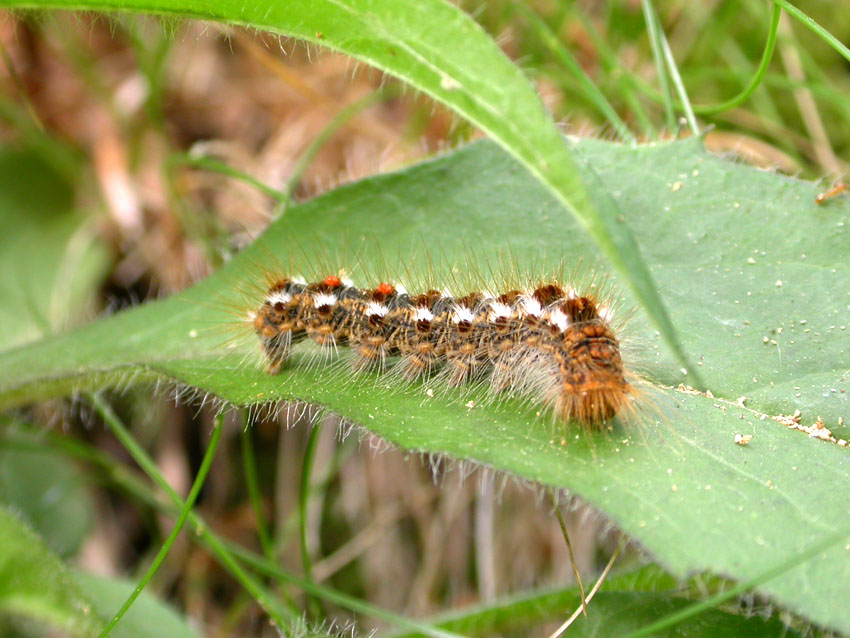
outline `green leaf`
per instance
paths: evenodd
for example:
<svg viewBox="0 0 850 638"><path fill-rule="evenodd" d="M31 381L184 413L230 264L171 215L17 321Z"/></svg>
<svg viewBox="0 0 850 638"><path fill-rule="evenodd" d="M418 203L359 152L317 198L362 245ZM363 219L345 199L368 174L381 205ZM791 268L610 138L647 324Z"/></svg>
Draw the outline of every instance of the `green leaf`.
<svg viewBox="0 0 850 638"><path fill-rule="evenodd" d="M110 633L111 638L158 638L165 636L172 638L197 638L199 634L178 613L146 591L142 593L119 623ZM110 617L124 602L135 588L135 583L119 579L103 577L77 570L72 573L73 579L92 603L94 609L102 618Z"/></svg>
<svg viewBox="0 0 850 638"><path fill-rule="evenodd" d="M337 370L294 367L273 378L262 372L250 328L234 338L235 313L244 314L262 295L262 266L295 259L299 267L309 267L306 256L324 254L325 268L356 268L335 255L359 255L361 270L380 270L382 262L421 270L427 266L421 245L432 246L434 268L463 266L472 248L479 263L499 266L509 237L515 262L529 267L543 257L597 265L593 246L562 207L512 159L490 143L476 143L432 162L352 184L290 209L263 237L216 274L181 295L126 312L69 335L0 355L0 402L13 403L134 377L145 379L163 375L238 404L297 398L324 405L402 448L472 460L527 479L566 488L604 512L678 577L707 570L746 582L847 527L850 493L835 488L850 481L848 449L817 441L733 404L744 395L748 406L774 415L800 409L809 424L820 414L831 427L845 409L849 340L841 322L848 305L847 225L850 205L838 199L820 208L813 203L818 186L727 162L707 154L697 140L631 148L586 139L576 147L600 172L604 185L623 205L643 244L688 348L701 357L703 374L716 398L658 390L659 423L650 414L634 429L593 436L555 432L529 408L516 403L464 405L479 396L462 391L429 399L422 385L387 388L367 375L354 382ZM850 631L850 616L841 593L850 589L850 563L843 543L759 587L759 591L818 623ZM639 315L630 330L646 347L641 367L654 383L676 384L682 379L676 363L657 354L658 339ZM737 432L755 436L747 448L733 443ZM236 301L253 285L257 294L252 302Z"/></svg>
<svg viewBox="0 0 850 638"><path fill-rule="evenodd" d="M42 155L28 150L14 150L0 147L0 294L0 326L0 349L22 344L65 329L91 314L91 295L104 276L109 262L105 248L96 239L92 228L85 218L74 213L71 208L73 193L71 184L54 170Z"/></svg>
<svg viewBox="0 0 850 638"><path fill-rule="evenodd" d="M682 587L669 575L655 565L648 566L607 577L599 591L587 605L588 617L578 617L565 635L572 636L622 636L688 607L693 604L688 595L706 590L706 582L701 577L699 586ZM428 620L436 626L469 636L505 635L514 632L530 635L529 630L543 623L554 626L566 620L582 604L578 587L542 589L505 597L488 604L477 605L439 615ZM680 636L690 638L725 636L783 636L795 638L801 635L775 617L765 618L748 614L742 615L723 610L711 610L699 616L691 618L675 627L653 636ZM398 631L392 638L411 638L422 634Z"/></svg>
<svg viewBox="0 0 850 638"><path fill-rule="evenodd" d="M515 632L519 635L527 635L528 627L545 622L551 625L562 622L581 604L580 596L573 590L559 590L527 595L502 601L488 607L480 607L432 620L436 626L470 636L491 636ZM599 592L588 605L588 616L578 618L565 634L572 637L622 636L649 623L685 608L690 604L689 600L665 593L629 592L607 592ZM712 610L668 630L653 635L662 638L714 638L727 636L760 638L766 636L784 636L788 638L798 638L802 635L775 618L745 617L718 610ZM421 634L400 634L393 638L412 638Z"/></svg>
<svg viewBox="0 0 850 638"><path fill-rule="evenodd" d="M79 549L91 525L94 504L85 483L83 474L73 462L44 446L40 445L34 436L23 427L17 426L22 432L14 443L5 438L0 438L0 502L20 513L41 535L51 549L61 556L66 558L74 555ZM0 425L6 429L14 426L0 419Z"/></svg>
<svg viewBox="0 0 850 638"><path fill-rule="evenodd" d="M682 365L686 364L685 356L633 236L615 200L599 186L594 167L571 154L566 141L526 78L476 23L454 5L443 0L314 0L310 2L247 3L237 0L0 0L0 7L110 11L133 11L219 20L290 36L348 54L400 79L448 106L487 134L513 156L569 210L584 233L589 234L618 271Z"/></svg>
<svg viewBox="0 0 850 638"><path fill-rule="evenodd" d="M0 505L0 615L27 618L65 631L74 636L87 637L96 634L103 622L92 612L91 606L72 580L65 565L51 552L36 533L4 507Z"/></svg>

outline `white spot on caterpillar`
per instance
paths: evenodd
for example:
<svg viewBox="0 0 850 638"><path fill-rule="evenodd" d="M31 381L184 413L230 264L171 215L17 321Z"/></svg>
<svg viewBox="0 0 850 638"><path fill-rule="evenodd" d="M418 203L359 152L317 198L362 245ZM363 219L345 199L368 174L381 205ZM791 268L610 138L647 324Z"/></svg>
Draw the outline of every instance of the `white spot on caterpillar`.
<svg viewBox="0 0 850 638"><path fill-rule="evenodd" d="M354 281L347 277L341 279L341 282L343 286L348 287L354 287Z"/></svg>
<svg viewBox="0 0 850 638"><path fill-rule="evenodd" d="M543 313L543 308L537 299L529 295L523 295L520 302L523 311L528 315L539 318Z"/></svg>
<svg viewBox="0 0 850 638"><path fill-rule="evenodd" d="M366 316L374 316L376 315L382 317L386 316L389 310L385 305L378 302L373 301L368 304L366 312Z"/></svg>
<svg viewBox="0 0 850 638"><path fill-rule="evenodd" d="M565 332L570 325L570 321L566 314L559 309L555 309L549 313L549 322L560 330L560 332Z"/></svg>
<svg viewBox="0 0 850 638"><path fill-rule="evenodd" d="M299 275L296 276L292 278L293 283L300 285L307 285L307 281L306 280L303 276Z"/></svg>
<svg viewBox="0 0 850 638"><path fill-rule="evenodd" d="M325 306L335 306L337 299L335 295L324 293L317 293L313 298L315 308L319 308Z"/></svg>
<svg viewBox="0 0 850 638"><path fill-rule="evenodd" d="M281 291L277 291L267 296L267 301L270 305L274 305L278 303L288 304L292 299L292 295Z"/></svg>
<svg viewBox="0 0 850 638"><path fill-rule="evenodd" d="M404 285L400 283L395 283L397 284L394 284L395 289L398 295L407 295L409 294L407 289Z"/></svg>
<svg viewBox="0 0 850 638"><path fill-rule="evenodd" d="M474 320L474 315L473 311L468 308L461 306L456 306L454 310L452 319L454 323L458 324L463 322L472 323Z"/></svg>
<svg viewBox="0 0 850 638"><path fill-rule="evenodd" d="M511 308L506 304L496 301L491 301L490 306L491 311L489 317L492 322L502 318L506 319L510 317L512 313Z"/></svg>
<svg viewBox="0 0 850 638"><path fill-rule="evenodd" d="M602 320L606 322L610 322L614 315L613 310L608 307L604 306L598 309L598 315Z"/></svg>
<svg viewBox="0 0 850 638"><path fill-rule="evenodd" d="M417 308L415 315L416 321L433 321L434 317L433 313L427 308Z"/></svg>

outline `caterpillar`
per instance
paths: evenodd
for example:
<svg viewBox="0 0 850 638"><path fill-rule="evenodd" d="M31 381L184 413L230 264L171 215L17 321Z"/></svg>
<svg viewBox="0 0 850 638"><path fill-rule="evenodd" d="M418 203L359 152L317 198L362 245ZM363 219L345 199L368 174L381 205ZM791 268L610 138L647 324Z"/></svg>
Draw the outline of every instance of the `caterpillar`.
<svg viewBox="0 0 850 638"><path fill-rule="evenodd" d="M330 275L311 283L301 277L279 277L270 281L260 306L250 313L251 325L261 345L269 374L279 374L290 358L294 344L310 339L327 352L346 346L353 352L352 371L390 371L409 382L438 375L451 388L473 382L486 383L493 395L505 394L538 400L562 422L576 422L584 427L597 428L632 408L633 391L612 323L612 310L591 294L582 294L555 279L528 289L510 289L503 292L469 292L462 296L431 288L411 293L404 286L380 282L373 288L360 288L343 276Z"/></svg>

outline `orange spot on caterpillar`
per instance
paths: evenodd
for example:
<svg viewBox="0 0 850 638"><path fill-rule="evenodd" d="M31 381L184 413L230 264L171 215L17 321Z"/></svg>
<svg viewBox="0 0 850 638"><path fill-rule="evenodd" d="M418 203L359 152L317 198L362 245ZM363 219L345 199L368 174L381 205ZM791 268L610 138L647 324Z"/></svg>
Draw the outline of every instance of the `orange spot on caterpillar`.
<svg viewBox="0 0 850 638"><path fill-rule="evenodd" d="M841 193L847 189L847 184L840 181L834 185L833 188L826 192L819 194L815 199L815 203L819 205L824 203L826 200L836 196Z"/></svg>
<svg viewBox="0 0 850 638"><path fill-rule="evenodd" d="M332 275L328 275L323 281L324 286L330 288L336 288L341 287L342 283L339 277Z"/></svg>
<svg viewBox="0 0 850 638"><path fill-rule="evenodd" d="M387 283L381 283L376 289L376 291L384 295L388 295L392 294L395 290L393 286Z"/></svg>

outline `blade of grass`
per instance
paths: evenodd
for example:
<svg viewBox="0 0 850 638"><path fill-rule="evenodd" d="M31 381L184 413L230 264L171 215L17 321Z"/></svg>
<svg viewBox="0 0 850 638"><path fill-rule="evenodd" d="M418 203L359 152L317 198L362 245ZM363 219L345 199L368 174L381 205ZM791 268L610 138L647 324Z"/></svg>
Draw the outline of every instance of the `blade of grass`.
<svg viewBox="0 0 850 638"><path fill-rule="evenodd" d="M749 99L764 79L775 49L779 20L781 12L778 6L773 6L767 39L759 65L745 88L735 96L715 105L691 105L687 98L683 83L666 39L660 31L654 9L650 3L644 2L654 18L650 27L650 17L646 17L654 49L657 36L659 50L661 51L679 95L679 99L672 101L674 105L682 108L688 118L689 126L693 131L696 124L693 115L697 114L709 116L718 114L739 106ZM663 90L659 91L644 82L636 81L636 86L650 99L667 107L668 99L672 99L668 88L664 87L665 81L661 81Z"/></svg>
<svg viewBox="0 0 850 638"><path fill-rule="evenodd" d="M279 202L287 202L287 193L271 187L249 174L220 161L210 157L193 153L172 153L168 159L169 166L186 165L214 172L239 180L252 186Z"/></svg>
<svg viewBox="0 0 850 638"><path fill-rule="evenodd" d="M617 547L603 571L588 594L585 602L584 597L582 593L582 603L575 611L556 631L551 634L549 638L558 638L578 617L599 590L613 566L626 543L626 538L623 537Z"/></svg>
<svg viewBox="0 0 850 638"><path fill-rule="evenodd" d="M459 634L419 621L410 620L374 606L361 600L338 591L327 588L307 580L264 560L256 554L244 548L229 541L225 541L226 546L239 558L259 572L282 583L289 583L314 596L322 598L349 610L386 621L410 631L416 631L435 638L464 638Z"/></svg>
<svg viewBox="0 0 850 638"><path fill-rule="evenodd" d="M397 85L391 85L377 90L368 94L339 111L311 141L301 154L293 167L290 177L287 181L284 191L286 197L284 207L291 202L295 191L301 181L306 170L325 143L350 120L358 114L374 105L399 96L403 90Z"/></svg>
<svg viewBox="0 0 850 638"><path fill-rule="evenodd" d="M715 105L693 105L693 111L701 115L711 115L732 109L742 104L753 94L764 79L775 49L780 15L781 11L778 5L774 3L772 6L769 29L763 53L759 65L747 86L735 96Z"/></svg>
<svg viewBox="0 0 850 638"><path fill-rule="evenodd" d="M667 39L660 27L658 33L660 37L660 42L667 66L670 75L679 97L680 103L684 111L686 120L693 135L700 136L700 131L697 122L674 58Z"/></svg>
<svg viewBox="0 0 850 638"><path fill-rule="evenodd" d="M641 126L646 136L650 138L656 137L656 131L646 110L634 91L638 78L622 66L618 56L614 51L608 41L602 37L586 13L578 8L578 3L569 3L568 9L574 17L579 20L590 38L596 51L600 54L604 69L611 76L610 80L620 93L633 114Z"/></svg>
<svg viewBox="0 0 850 638"><path fill-rule="evenodd" d="M305 579L312 582L312 563L308 543L308 507L310 499L310 479L322 428L322 422L320 418L310 431L304 455L300 476L299 503L299 534L301 558ZM317 599L310 597L310 607L314 614L318 613L320 609Z"/></svg>
<svg viewBox="0 0 850 638"><path fill-rule="evenodd" d="M683 82L667 39L662 29L656 12L651 0L643 0L643 7L653 43L653 53L658 48L663 56L668 72L679 98L679 104L683 109L687 123L693 135L700 136L700 131Z"/></svg>
<svg viewBox="0 0 850 638"><path fill-rule="evenodd" d="M667 127L669 131L673 132L677 129L677 125L674 110L674 104L665 67L663 50L659 25L651 3L647 0L642 0L642 6L649 39L653 54L653 58L659 83L661 87L662 102L664 107Z"/></svg>
<svg viewBox="0 0 850 638"><path fill-rule="evenodd" d="M240 435L240 443L242 454L243 469L250 502L254 513L259 540L264 554L268 560L275 560L275 551L264 512L262 495L259 486L253 442L246 409L239 410L241 430Z"/></svg>
<svg viewBox="0 0 850 638"><path fill-rule="evenodd" d="M566 543L570 560L579 590L581 598L581 609L586 618L587 615L587 601L585 592L580 573L577 566L572 546L564 518L554 494L554 490L550 487L547 491L553 508L556 514L561 531Z"/></svg>
<svg viewBox="0 0 850 638"><path fill-rule="evenodd" d="M705 82L726 82L733 80L742 86L739 96L752 82L757 72L757 66L753 64L737 41L729 40L723 44L719 53L726 66L722 68L711 65L706 67L694 66L689 69L687 77L691 85L699 85ZM747 103L743 102L730 108L744 108L746 103L751 104L752 111L760 116L776 122L782 120L776 96L766 89L771 76L770 72L765 72L758 85L747 99ZM714 107L718 105L694 105L695 112L701 116L700 106ZM707 113L704 117L712 117L712 113ZM718 114L728 112L721 110Z"/></svg>
<svg viewBox="0 0 850 638"><path fill-rule="evenodd" d="M515 9L529 21L543 43L577 81L586 97L590 100L613 127L620 138L630 142L635 142L635 137L599 89L581 67L578 62L568 49L563 45L545 22L529 7L521 3L515 5Z"/></svg>
<svg viewBox="0 0 850 638"><path fill-rule="evenodd" d="M702 115L713 115L739 106L749 98L764 79L775 49L780 16L783 9L813 31L845 58L850 62L850 49L843 44L823 27L799 9L785 0L773 0L768 34L760 63L755 73L746 87L737 95L716 105L693 105L693 112ZM646 94L654 100L666 105L664 92L660 93L644 85L643 89Z"/></svg>
<svg viewBox="0 0 850 638"><path fill-rule="evenodd" d="M659 27L658 32L662 49L668 69L670 75L679 97L680 103L685 113L686 120L693 135L700 136L700 131L696 119L674 57L670 48L669 43L663 31ZM651 1L647 0L651 7Z"/></svg>
<svg viewBox="0 0 850 638"><path fill-rule="evenodd" d="M173 526L171 531L152 563L131 594L99 634L99 638L106 638L120 621L133 604L156 573L179 535L206 479L221 437L223 419L222 414L218 414L215 419L213 431L205 454L193 484L176 521Z"/></svg>
<svg viewBox="0 0 850 638"><path fill-rule="evenodd" d="M415 631L434 638L464 638L462 635L435 627L423 621L412 620L327 587L306 580L279 567L275 561L270 561L233 542L219 537L197 513L190 511L187 519L195 534L192 538L200 541L225 568L245 586L241 577L237 577L236 573L243 574L265 593L262 585L252 577L244 573L236 558L265 575L283 584L291 584L314 596L334 603L346 609L375 618L408 631ZM121 440L130 446L128 450L139 465L150 470L149 477L165 494L170 502L165 502L146 484L109 456L100 451L67 438L51 435L47 437L53 445L104 470L121 488L148 505L175 517L182 510L183 500L162 477L153 461L135 441L112 410L101 398L97 397L98 412L107 423L117 427L116 433L121 433ZM302 617L297 610L286 610L287 617L293 619ZM254 590L246 586L246 590L254 596Z"/></svg>
<svg viewBox="0 0 850 638"><path fill-rule="evenodd" d="M784 9L787 13L799 21L814 32L833 48L850 63L850 49L842 43L824 28L802 11L786 0L773 0L774 4L778 5Z"/></svg>
<svg viewBox="0 0 850 638"><path fill-rule="evenodd" d="M281 631L285 631L287 625L286 620L294 620L299 616L273 600L270 594L258 580L246 572L242 568L217 537L211 534L204 538L223 565L254 598ZM185 504L182 499L171 487L162 475L154 462L140 446L105 400L98 394L93 394L90 399L94 408L132 457L149 477L168 494L174 505L182 510ZM204 527L190 512L188 516L197 530Z"/></svg>

